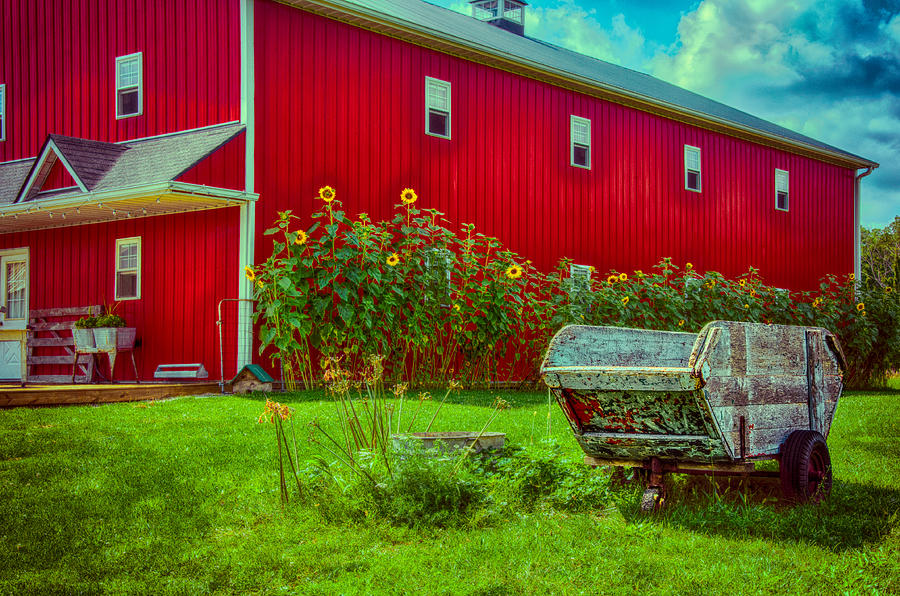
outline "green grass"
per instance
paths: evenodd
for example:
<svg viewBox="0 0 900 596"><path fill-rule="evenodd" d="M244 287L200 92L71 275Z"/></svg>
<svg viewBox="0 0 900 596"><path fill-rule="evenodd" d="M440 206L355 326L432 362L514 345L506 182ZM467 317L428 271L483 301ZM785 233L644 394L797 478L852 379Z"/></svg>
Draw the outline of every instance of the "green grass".
<svg viewBox="0 0 900 596"><path fill-rule="evenodd" d="M588 513L518 512L487 527L471 529L409 529L374 519L362 524L324 523L314 505L279 507L273 426L256 424L262 397L188 398L152 403L0 411L0 593L313 593L422 593L451 594L584 593L900 593L900 421L900 392L849 392L840 403L829 442L836 474L832 498L822 506L787 507L769 500L765 487L711 489L702 483L679 477L663 514L643 515L638 512L639 488L618 489L609 507ZM505 431L513 444L529 444L546 436L546 393L512 393L502 396L513 404L490 428ZM467 392L443 408L437 430L478 429L488 416L491 393ZM304 424L316 416L328 419L333 409L317 392L277 397L295 406L302 460L314 453ZM574 457L580 452L557 406L552 406L552 436ZM419 419L427 419L437 404L428 401Z"/></svg>

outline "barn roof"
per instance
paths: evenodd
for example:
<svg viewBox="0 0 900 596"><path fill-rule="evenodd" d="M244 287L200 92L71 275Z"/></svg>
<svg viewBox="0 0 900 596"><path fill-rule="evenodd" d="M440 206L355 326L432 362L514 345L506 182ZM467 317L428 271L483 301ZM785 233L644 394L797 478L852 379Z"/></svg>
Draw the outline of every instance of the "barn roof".
<svg viewBox="0 0 900 596"><path fill-rule="evenodd" d="M539 71L622 98L624 103L645 109L658 108L664 115L689 116L695 124L721 128L738 136L760 136L794 148L799 148L847 165L862 167L878 164L869 160L640 72L590 57L535 39L515 34L463 14L417 0L309 0L281 0L305 9L427 46L468 58L488 62L512 70L510 66L526 69L526 74Z"/></svg>

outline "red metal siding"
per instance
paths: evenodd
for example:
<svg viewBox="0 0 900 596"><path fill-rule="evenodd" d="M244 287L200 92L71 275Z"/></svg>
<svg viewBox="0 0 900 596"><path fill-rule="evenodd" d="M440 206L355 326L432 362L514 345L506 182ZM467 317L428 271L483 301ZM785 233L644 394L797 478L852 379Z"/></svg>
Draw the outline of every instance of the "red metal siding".
<svg viewBox="0 0 900 596"><path fill-rule="evenodd" d="M150 0L3 0L0 15L0 83L6 83L7 140L0 143L0 161L36 156L48 132L114 142L238 120L240 105L240 24L238 0L197 0L173 2ZM115 57L136 52L143 52L143 115L119 120L115 119Z"/></svg>
<svg viewBox="0 0 900 596"><path fill-rule="evenodd" d="M256 3L256 190L261 193L257 217L259 231L269 226L279 209L308 214L319 185L335 185L347 211L387 218L403 187L412 186L419 192L421 206L445 211L454 226L470 221L547 270L563 255L604 270L647 268L664 256L734 276L757 266L771 285L809 289L826 273L853 270L853 171L697 128L423 48L265 0ZM452 82L452 141L424 135L424 76ZM572 113L592 120L592 170L569 166L569 117ZM684 190L683 144L702 148L702 194ZM790 213L774 210L774 171L775 167L790 171ZM262 259L271 246L259 235L257 256Z"/></svg>
<svg viewBox="0 0 900 596"><path fill-rule="evenodd" d="M35 309L86 306L90 304L112 305L114 301L115 247L117 238L141 236L141 299L119 302L118 311L136 329L143 346L136 352L138 366L143 379L150 378L159 363L202 362L213 378L218 376L218 338L216 326L216 306L220 299L234 296L237 286L238 265L239 217L237 207L184 214L132 219L115 222L24 233L0 235L0 250L30 246L29 268L30 308ZM116 365L116 379L132 378L131 364L122 361ZM50 370L48 366L38 374L63 374L72 372L65 367Z"/></svg>

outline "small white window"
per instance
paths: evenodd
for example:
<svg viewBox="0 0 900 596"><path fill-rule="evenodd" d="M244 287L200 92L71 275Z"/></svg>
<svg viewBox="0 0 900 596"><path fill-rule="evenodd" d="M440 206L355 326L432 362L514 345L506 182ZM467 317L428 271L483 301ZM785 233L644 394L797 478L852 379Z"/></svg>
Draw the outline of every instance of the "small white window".
<svg viewBox="0 0 900 596"><path fill-rule="evenodd" d="M591 120L573 115L570 118L570 163L572 166L590 169L591 165L590 144L591 146Z"/></svg>
<svg viewBox="0 0 900 596"><path fill-rule="evenodd" d="M701 192L701 150L695 146L684 145L684 165L685 189L697 192Z"/></svg>
<svg viewBox="0 0 900 596"><path fill-rule="evenodd" d="M0 84L0 141L5 141L6 117L6 84Z"/></svg>
<svg viewBox="0 0 900 596"><path fill-rule="evenodd" d="M116 119L131 117L142 114L142 52L116 58Z"/></svg>
<svg viewBox="0 0 900 596"><path fill-rule="evenodd" d="M116 239L115 300L140 299L141 253L141 237L136 237Z"/></svg>
<svg viewBox="0 0 900 596"><path fill-rule="evenodd" d="M429 77L425 77L425 128L426 134L451 139L451 83Z"/></svg>
<svg viewBox="0 0 900 596"><path fill-rule="evenodd" d="M570 267L570 277L572 285L572 293L591 291L591 267L587 265L571 264Z"/></svg>
<svg viewBox="0 0 900 596"><path fill-rule="evenodd" d="M789 211L789 172L784 170L775 169L775 206L776 210Z"/></svg>

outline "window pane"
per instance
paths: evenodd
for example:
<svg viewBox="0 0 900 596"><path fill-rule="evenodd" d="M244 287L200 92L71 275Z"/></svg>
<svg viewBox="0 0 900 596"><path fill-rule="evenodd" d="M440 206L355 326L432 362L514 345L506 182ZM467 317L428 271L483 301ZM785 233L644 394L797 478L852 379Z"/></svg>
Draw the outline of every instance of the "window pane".
<svg viewBox="0 0 900 596"><path fill-rule="evenodd" d="M125 61L118 62L119 88L139 85L138 84L138 68L139 62L137 58L133 58Z"/></svg>
<svg viewBox="0 0 900 596"><path fill-rule="evenodd" d="M579 145L575 145L573 149L573 163L583 166L587 166L589 162L588 157L589 153L587 147Z"/></svg>
<svg viewBox="0 0 900 596"><path fill-rule="evenodd" d="M119 99L119 115L129 115L138 113L138 89L131 89L133 90L119 91L118 97Z"/></svg>
<svg viewBox="0 0 900 596"><path fill-rule="evenodd" d="M428 107L437 109L443 111L449 111L449 90L447 86L433 82L429 82L428 89Z"/></svg>
<svg viewBox="0 0 900 596"><path fill-rule="evenodd" d="M25 316L25 275L26 273L25 262L19 261L17 262L8 262L6 268L6 278L7 282L6 295L6 299L7 311L6 318L11 319L23 319Z"/></svg>
<svg viewBox="0 0 900 596"><path fill-rule="evenodd" d="M590 122L586 120L576 120L572 119L572 136L574 142L584 145L590 145Z"/></svg>
<svg viewBox="0 0 900 596"><path fill-rule="evenodd" d="M117 273L116 284L116 298L137 298L137 274L133 272L122 272Z"/></svg>
<svg viewBox="0 0 900 596"><path fill-rule="evenodd" d="M695 171L687 171L687 188L693 190L700 190L700 177L699 172Z"/></svg>
<svg viewBox="0 0 900 596"><path fill-rule="evenodd" d="M128 244L123 244L119 246L119 262L118 269L132 269L137 268L137 245L133 243Z"/></svg>
<svg viewBox="0 0 900 596"><path fill-rule="evenodd" d="M434 135L445 136L449 136L449 133L447 129L447 122L448 118L447 114L434 111L429 111L429 133Z"/></svg>
<svg viewBox="0 0 900 596"><path fill-rule="evenodd" d="M778 209L784 210L788 210L788 194L785 192L777 192L777 196L776 205Z"/></svg>
<svg viewBox="0 0 900 596"><path fill-rule="evenodd" d="M686 169L698 171L699 173L700 167L700 152L695 149L685 148L685 165Z"/></svg>

